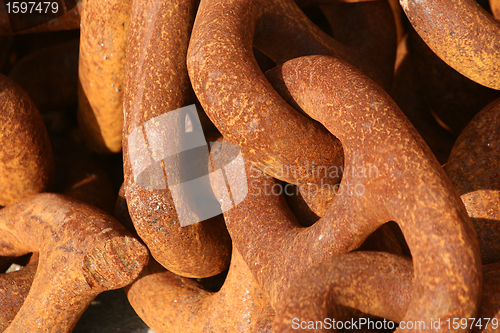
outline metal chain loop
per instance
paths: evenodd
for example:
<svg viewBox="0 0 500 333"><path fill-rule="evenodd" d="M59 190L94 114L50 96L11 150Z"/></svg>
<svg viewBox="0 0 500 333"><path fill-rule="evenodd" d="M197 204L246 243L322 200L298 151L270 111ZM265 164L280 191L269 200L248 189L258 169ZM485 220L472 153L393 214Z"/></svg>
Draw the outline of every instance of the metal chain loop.
<svg viewBox="0 0 500 333"><path fill-rule="evenodd" d="M0 102L0 311L0 332L71 332L88 304L102 291L123 288L136 313L156 332L293 332L299 322L368 320L401 323L389 331L405 331L404 322L426 322L419 332L494 332L494 327L452 327L456 318L500 318L499 175L500 105L498 0L455 0L377 0L129 0L123 1L67 0L76 7L52 21L19 32L0 4L0 71ZM48 18L29 16L23 24L32 25ZM24 266L20 271L5 273L12 262ZM63 31L80 27L80 36Z"/></svg>

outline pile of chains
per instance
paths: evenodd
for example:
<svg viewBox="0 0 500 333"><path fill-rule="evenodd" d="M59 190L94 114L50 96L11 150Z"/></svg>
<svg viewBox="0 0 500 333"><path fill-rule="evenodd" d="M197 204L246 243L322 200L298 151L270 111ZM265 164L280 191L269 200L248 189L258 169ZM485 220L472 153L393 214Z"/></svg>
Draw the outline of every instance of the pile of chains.
<svg viewBox="0 0 500 333"><path fill-rule="evenodd" d="M156 332L257 332L340 331L497 332L500 328L500 168L500 26L500 0L446 0L107 0L66 1L65 14L45 23L42 16L29 16L28 30L16 31L5 3L0 6L0 273L0 332L71 332L92 300L102 291L123 288L137 315ZM15 262L21 270L7 270Z"/></svg>

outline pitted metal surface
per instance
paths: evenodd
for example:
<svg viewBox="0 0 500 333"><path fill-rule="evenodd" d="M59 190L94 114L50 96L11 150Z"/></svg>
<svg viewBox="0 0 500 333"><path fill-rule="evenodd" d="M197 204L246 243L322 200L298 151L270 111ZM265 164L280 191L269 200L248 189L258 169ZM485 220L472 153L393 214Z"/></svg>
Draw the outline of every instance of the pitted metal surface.
<svg viewBox="0 0 500 333"><path fill-rule="evenodd" d="M70 332L96 295L106 290L124 288L137 315L156 332L293 332L297 323L319 323L327 317L338 322L365 319L396 324L387 331L411 331L403 322L427 323L418 332L494 332L498 327L500 308L498 227L500 220L498 126L499 105L497 0L484 0L399 0L343 0L134 0L105 2L84 0L72 11L54 20L19 33L9 29L3 2L0 6L0 70L25 88L25 92L5 76L0 76L2 110L0 118L0 226L0 332ZM465 326L450 328L458 318L491 318L489 327ZM13 263L24 267L17 272L3 273ZM25 18L28 25L44 18L39 15ZM435 320L442 322L439 328L426 325ZM113 211L117 220L98 208ZM122 329L134 330L122 319ZM359 326L358 333L371 331Z"/></svg>

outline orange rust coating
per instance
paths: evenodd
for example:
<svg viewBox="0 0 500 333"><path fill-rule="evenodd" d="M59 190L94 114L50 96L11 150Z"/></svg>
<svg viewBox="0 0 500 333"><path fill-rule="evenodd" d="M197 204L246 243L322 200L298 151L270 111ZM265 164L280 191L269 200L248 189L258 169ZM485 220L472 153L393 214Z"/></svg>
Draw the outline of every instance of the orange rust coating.
<svg viewBox="0 0 500 333"><path fill-rule="evenodd" d="M307 19L303 12L291 1L264 0L219 2L207 0L201 2L188 52L188 69L197 96L210 118L227 139L238 144L251 162L260 169L277 178L295 184L313 183L334 185L337 180L315 174L316 168L342 165L341 152L338 142L327 133L323 127L302 117L280 99L271 88L258 68L252 53L252 44L279 64L294 57L311 54L326 54L336 56L352 62L375 80L388 88L393 72L396 44L396 36L391 9L386 2L376 3L377 13L385 13L384 19L364 31L366 38L379 37L376 33L370 34L374 28L385 27L379 42L367 41L371 46L378 45L377 56L366 57L368 50L373 52L373 48L360 48L362 38L353 38L348 41L355 45L343 44L330 37ZM282 169L298 169L308 168L306 175L297 177L283 174ZM301 142L307 149L299 154L294 148L293 142ZM304 161L313 162L314 166L310 168L304 165ZM371 3L362 8L372 8Z"/></svg>
<svg viewBox="0 0 500 333"><path fill-rule="evenodd" d="M353 253L329 259L312 268L295 281L286 294L283 306L277 311L272 331L279 332L290 332L291 321L294 317L314 321L324 318L339 318L339 305L360 309L367 315L373 315L389 319L397 323L405 320L405 314L409 306L413 291L412 287L413 269L411 263L403 258L383 253ZM500 321L500 262L483 266L483 288L480 307L472 326L469 318L466 331L470 331L471 326L473 333L492 333L498 331L499 322L495 325L495 319ZM447 322L440 319L440 326L448 331L452 326L453 321ZM437 329L429 329L431 317L425 323L427 329L418 329L418 332L435 332ZM331 332L331 330L317 330L316 332ZM432 318L433 322L438 319Z"/></svg>
<svg viewBox="0 0 500 333"><path fill-rule="evenodd" d="M293 1L251 1L241 0L224 2L208 0L201 2L195 22L188 52L187 64L190 77L195 92L208 116L228 141L238 144L247 158L257 167L278 178L293 184L312 183L335 184L338 180L315 174L316 167L326 167L343 165L340 143L319 124L309 121L303 116L299 114L276 93L260 70L253 55L252 46L255 38L259 37L263 40L273 36L264 47L267 51L274 50L280 54L270 56L275 61L282 61L281 56L292 57L297 53L312 52L328 52L341 56L343 48L339 46L339 50L326 47L317 33L322 37L329 37L310 22ZM283 169L304 170L300 175L285 174ZM306 37L301 40L294 40L295 33L306 33ZM296 148L297 141L306 147L306 151L299 152ZM276 27L281 27L282 35L276 35ZM337 42L331 40L331 45L338 46ZM284 17L292 19L289 23Z"/></svg>
<svg viewBox="0 0 500 333"><path fill-rule="evenodd" d="M34 253L31 257L29 263L18 271L0 274L0 304L2 305L0 308L0 332L4 332L5 330L10 324L23 304L28 294L35 276L38 264L38 254Z"/></svg>
<svg viewBox="0 0 500 333"><path fill-rule="evenodd" d="M45 191L53 184L54 172L54 161L51 146L47 132L41 116L29 96L15 83L0 73L0 144L1 148L0 153L0 206L9 205L24 197Z"/></svg>
<svg viewBox="0 0 500 333"><path fill-rule="evenodd" d="M387 221L394 221L399 224L414 258L415 279L413 285L414 293L406 316L409 320L429 317L448 318L474 316L478 308L481 276L478 241L470 220L461 201L446 174L414 128L387 94L352 67L337 59L317 56L292 60L282 67L283 81L300 107L339 138L345 150L346 165L367 167L378 166L378 177L362 177L345 174L340 187L350 182L364 185L364 193L360 196L342 195L333 203L325 217L338 228L335 233L345 249L356 244L371 228ZM349 216L356 216L356 227L352 222ZM441 306L428 308L437 300ZM338 216L340 210L347 214ZM375 146L378 154L372 153Z"/></svg>
<svg viewBox="0 0 500 333"><path fill-rule="evenodd" d="M381 252L356 252L333 257L324 261L310 269L296 280L286 293L284 300L277 311L273 325L273 332L296 332L293 328L293 319L298 317L302 321L316 321L325 318L334 318L339 321L338 305L359 310L365 313L390 320L399 322L403 319L410 303L413 275L412 261L401 257ZM332 332L325 329L315 331Z"/></svg>
<svg viewBox="0 0 500 333"><path fill-rule="evenodd" d="M420 90L432 113L441 126L451 132L455 140L458 136L477 113L487 105L496 99L500 97L500 91L488 88L475 82L464 76L448 65L433 52L418 35L412 28L408 37L408 47L412 64L416 73L420 81Z"/></svg>
<svg viewBox="0 0 500 333"><path fill-rule="evenodd" d="M126 288L127 296L131 304L140 317L157 333L182 332L212 332L257 333L270 332L274 312L268 303L267 299L254 279L246 264L234 246L228 274L222 288L217 292L204 291L199 284L193 280L181 277L166 271L158 263L151 262L135 283Z"/></svg>
<svg viewBox="0 0 500 333"><path fill-rule="evenodd" d="M5 331L6 333L31 332L70 332L85 309L98 294L106 290L122 288L134 281L148 261L148 251L138 240L134 238L112 217L97 209L88 206L78 201L61 195L51 194L40 194L22 200L15 204L0 210L0 256L16 256L32 252L39 252L40 259L33 283L26 299L13 321Z"/></svg>
<svg viewBox="0 0 500 333"><path fill-rule="evenodd" d="M436 317L441 319L474 316L477 310L480 296L481 264L477 237L466 211L451 182L425 143L396 105L384 91L351 66L339 60L323 56L311 56L292 60L281 67L283 81L300 107L312 117L320 122L343 143L346 159L346 166L378 166L378 176L362 176L345 173L340 188L350 182L363 185L364 193L360 196L346 195L346 191L334 201L324 218L332 224L339 241L344 244L336 244L336 248L348 248L356 245L375 226L388 221L395 221L400 227L410 248L414 260L415 278L413 285L414 293L406 316L408 320ZM441 306L437 308L427 306L437 301ZM351 216L356 216L356 225L353 225ZM378 153L373 154L375 146ZM339 216L338 211L346 213Z"/></svg>
<svg viewBox="0 0 500 333"><path fill-rule="evenodd" d="M487 87L500 90L500 40L500 22L491 16L475 0L400 0L401 5L412 25L429 47L443 60L454 69L470 79Z"/></svg>
<svg viewBox="0 0 500 333"><path fill-rule="evenodd" d="M259 284L268 294L272 305L276 308L292 281L315 264L335 254L345 253L354 250L376 229L385 222L394 221L400 226L413 256L415 272L414 293L406 318L412 320L434 317L447 318L474 316L478 308L481 282L480 253L476 234L459 196L442 168L411 124L385 92L355 68L340 60L324 56L311 56L292 60L278 68L291 95L301 108L339 138L343 145L346 158L345 167L377 168L377 173L362 175L345 172L338 190L339 194L324 217L309 228L300 228L281 198L261 192L250 195L240 204L224 214L228 231ZM252 186L261 189L272 186L273 180L261 176L251 177ZM356 195L356 186L364 188L362 195ZM431 306L438 299L439 307ZM308 248L306 256L302 250Z"/></svg>
<svg viewBox="0 0 500 333"><path fill-rule="evenodd" d="M500 159L500 98L484 108L468 125L456 141L445 169L459 193L472 220L480 242L483 263L492 263L500 261Z"/></svg>
<svg viewBox="0 0 500 333"><path fill-rule="evenodd" d="M498 0L491 0L489 1L490 5L491 11L493 15L496 19L500 19L500 1Z"/></svg>
<svg viewBox="0 0 500 333"><path fill-rule="evenodd" d="M248 9L245 17L237 17L243 22L227 22L228 25L246 23L251 26L255 25L254 46L265 54L278 64L280 64L297 57L311 55L327 55L337 57L351 63L385 89L389 88L392 80L397 43L396 31L393 14L387 1L374 1L350 4L344 3L333 3L332 7L349 8L344 15L351 15L351 20L362 21L354 25L346 24L344 32L342 25L335 22L332 31L334 38L331 37L310 21L298 7L291 0L254 0L250 2L244 2Z"/></svg>
<svg viewBox="0 0 500 333"><path fill-rule="evenodd" d="M83 0L82 10L79 65L79 79L78 96L79 100L78 117L79 128L88 146L94 151L102 153L115 153L121 151L121 142L123 122L123 96L127 39L131 2L130 0L122 1L115 0L109 1Z"/></svg>
<svg viewBox="0 0 500 333"><path fill-rule="evenodd" d="M231 242L221 215L192 225L181 227L170 190L167 185L165 189L148 189L140 187L134 178L129 152L128 142L130 133L137 128L141 128L146 121L188 105L192 93L186 67L186 53L196 10L196 0L163 0L159 1L135 1L133 5L127 53L127 72L124 105L123 156L125 181L123 185L131 218L138 234L147 245L156 261L173 273L186 277L201 278L213 276L228 268L231 255ZM173 143L164 140L159 144L167 146ZM173 132L176 128L163 128L162 131ZM163 181L168 184L167 179L162 177Z"/></svg>

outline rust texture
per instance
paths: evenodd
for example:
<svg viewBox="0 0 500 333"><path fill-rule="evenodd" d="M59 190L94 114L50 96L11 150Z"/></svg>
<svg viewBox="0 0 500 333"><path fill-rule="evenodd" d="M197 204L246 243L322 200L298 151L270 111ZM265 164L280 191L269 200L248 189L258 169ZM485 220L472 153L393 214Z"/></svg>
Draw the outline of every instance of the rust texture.
<svg viewBox="0 0 500 333"><path fill-rule="evenodd" d="M334 318L338 321L342 316L342 310L339 306L348 307L359 310L367 314L398 322L404 319L412 293L413 272L411 260L380 252L357 252L333 257L318 264L297 279L287 291L284 301L277 312L273 325L273 332L294 332L292 319L298 318L302 321L315 322L324 318ZM332 332L328 329L319 329L314 332Z"/></svg>
<svg viewBox="0 0 500 333"><path fill-rule="evenodd" d="M473 222L480 243L483 263L492 263L500 261L500 159L500 98L487 106L472 120L459 137L451 153L449 161L445 167L450 178L458 191Z"/></svg>
<svg viewBox="0 0 500 333"><path fill-rule="evenodd" d="M379 44L377 56L365 57L357 45L345 45L331 38L310 22L292 1L234 1L228 2L202 1L196 19L188 55L188 68L195 92L206 112L222 134L230 141L238 144L245 153L246 158L259 168L279 179L296 184L312 183L333 185L338 179L315 175L316 168L342 165L341 150L338 142L317 123L308 121L283 102L269 86L258 67L253 56L252 44L278 63L298 56L312 54L326 54L348 59L364 70L378 82L387 86L392 76L396 38L393 23L392 13L388 4L383 1L381 10L385 15L385 20L379 18L378 33L384 28L383 38L373 44ZM369 45L377 34L372 32L368 25L356 30L358 37L364 33ZM299 169L306 168L307 173L299 176L283 175L283 168ZM303 148L300 152L294 148L296 142L300 142ZM375 66L368 62L373 59L379 61ZM356 39L347 36L346 41L351 42Z"/></svg>
<svg viewBox="0 0 500 333"><path fill-rule="evenodd" d="M24 197L44 191L52 186L54 179L54 162L52 150L47 132L41 116L29 96L16 84L10 79L0 73L0 147L0 186L1 190L0 197L0 206L5 206L11 204Z"/></svg>
<svg viewBox="0 0 500 333"><path fill-rule="evenodd" d="M32 252L39 252L40 258L33 283L23 305L5 332L70 332L85 309L98 294L106 290L121 288L129 284L136 278L147 263L148 257L148 250L113 218L99 210L90 207L78 201L61 195L51 194L40 194L22 200L15 204L0 210L0 256L17 256Z"/></svg>
<svg viewBox="0 0 500 333"><path fill-rule="evenodd" d="M249 196L239 205L225 214L226 223L231 236L259 284L268 295L273 308L283 300L283 294L296 278L315 264L335 254L345 253L355 249L378 227L388 221L395 221L400 227L411 251L415 271L414 294L405 319L412 320L435 317L442 319L475 315L480 297L481 275L479 246L474 229L461 200L448 177L419 135L388 95L379 87L352 66L338 59L322 56L311 56L291 60L280 68L284 84L300 107L340 139L346 159L345 167L366 168L364 174L346 172L337 191L338 196L324 217L308 229L298 228L298 224L281 197L265 194L264 188L273 184L273 179L247 171L249 182L262 191ZM356 195L356 187L365 189L363 195ZM377 173L369 176L369 168L377 168ZM428 306L437 302L441 307ZM303 248L309 249L304 256Z"/></svg>
<svg viewBox="0 0 500 333"><path fill-rule="evenodd" d="M9 77L23 88L32 99L38 109L42 114L57 110L63 110L77 105L78 68L79 40L75 40L31 53L18 61L9 73Z"/></svg>
<svg viewBox="0 0 500 333"><path fill-rule="evenodd" d="M400 0L401 5L411 24L429 47L444 61L453 68L470 79L487 87L500 90L500 78L497 74L500 70L500 22L496 20L489 14L474 0L458 0L454 1L442 0Z"/></svg>
<svg viewBox="0 0 500 333"><path fill-rule="evenodd" d="M0 289L0 332L70 332L99 292L122 288L138 316L156 332L295 332L294 320L317 323L325 318L346 321L362 318L427 323L418 333L450 332L448 322L461 321L455 332L497 332L500 328L462 327L462 318L500 319L500 25L500 0L65 0L76 8L54 20L14 34L41 21L41 17L9 22L4 3L0 3L0 69L10 77L0 74ZM368 328L338 330L322 328L313 331L369 332ZM427 326L432 319L440 320L440 327ZM13 273L12 263L23 267Z"/></svg>
<svg viewBox="0 0 500 333"><path fill-rule="evenodd" d="M365 318L371 315L382 317L398 323L405 319L405 313L410 305L413 292L412 285L414 281L412 263L403 258L383 253L355 253L332 258L324 261L312 268L295 281L286 293L285 301L277 312L273 325L273 332L291 332L297 330L290 330L292 318L301 318L305 321L311 320L315 322L319 318L338 318L343 315L341 306L362 309ZM496 263L483 266L483 288L479 310L475 318L490 318L488 328L485 320L468 331L475 333L489 333L498 331L498 325L492 325L491 321L500 320L500 263ZM429 320L426 324L427 330L419 329L418 332L434 332L438 329L429 329ZM446 326L444 331L448 331L447 323L441 322L440 327ZM319 329L314 332L332 332L326 329Z"/></svg>
<svg viewBox="0 0 500 333"><path fill-rule="evenodd" d="M0 308L0 332L4 332L10 324L22 306L28 294L35 276L38 264L38 254L36 253L31 256L29 263L24 267L18 271L0 274L0 304L2 305Z"/></svg>
<svg viewBox="0 0 500 333"><path fill-rule="evenodd" d="M420 81L420 89L435 118L456 138L476 114L487 105L494 100L500 97L500 91L488 88L473 81L464 76L449 66L435 54L431 50L412 28L408 38L408 48L411 55L411 61L416 68L417 76Z"/></svg>
<svg viewBox="0 0 500 333"><path fill-rule="evenodd" d="M268 42L277 53L284 53L286 57L293 57L297 54L319 50L337 55L343 54L342 50L335 50L322 44L320 37L329 38L325 33L311 23L292 1L234 1L228 2L202 1L196 19L190 44L187 61L190 78L197 96L211 120L229 141L237 143L245 153L246 157L259 168L280 179L292 183L325 183L334 184L338 179L314 176L315 167L338 165L342 165L341 145L320 125L307 120L282 100L271 87L258 67L254 57L252 47L254 40L259 49L270 49L269 45L259 46L259 38L264 41L269 38ZM306 170L303 174L294 176L283 174L283 167ZM276 62L282 61L282 55L265 53ZM295 148L295 142L301 142L306 149L299 153ZM298 31L307 36L301 41L296 36ZM341 45L330 38L331 45ZM272 33L281 28L282 35ZM292 19L289 23L284 17ZM309 165L304 164L307 159Z"/></svg>
<svg viewBox="0 0 500 333"><path fill-rule="evenodd" d="M130 148L137 150L137 147L129 147L129 139L131 132L138 129L142 134L145 122L187 105L191 101L189 92L190 85L186 67L186 54L196 8L196 1L172 0L159 1L135 1L133 5L130 32L127 53L127 69L126 88L124 104L125 118L123 142L125 182L124 187L129 211L137 233L147 245L152 255L159 263L170 271L183 276L197 278L213 276L228 268L231 254L231 242L221 215L196 224L182 227L178 218L170 190L166 184L166 189L150 189L139 186L133 173L132 167L143 162L139 160L131 160ZM154 147L148 145L139 149L162 150L167 148L175 142L163 139ZM162 128L161 137L171 137L176 128ZM161 181L168 185L165 172L165 167L161 165ZM184 128L183 124L184 119L179 119L179 128Z"/></svg>
<svg viewBox="0 0 500 333"><path fill-rule="evenodd" d="M96 152L105 153L112 153L121 151L121 141L123 122L123 97L127 38L129 25L131 1L106 1L84 0L82 6L79 66L79 78L78 95L79 101L78 116L79 128L89 147Z"/></svg>
<svg viewBox="0 0 500 333"><path fill-rule="evenodd" d="M299 224L304 227L308 227L312 225L320 219L320 216L315 213L311 208L309 203L304 200L306 199L302 196L298 187L294 185L289 185L290 191L285 192L285 199L287 204L292 212L296 217Z"/></svg>
<svg viewBox="0 0 500 333"><path fill-rule="evenodd" d="M20 31L19 34L34 33L67 30L80 29L80 17L82 2L79 0L75 7L74 7L65 14L57 18L45 23L45 18L43 15L35 17L29 17L35 21L29 23L29 25L37 25L32 28ZM3 2L0 6L0 35L12 35L13 33L7 14L7 10ZM40 23L36 23L38 19Z"/></svg>
<svg viewBox="0 0 500 333"><path fill-rule="evenodd" d="M347 61L355 66L387 90L392 80L397 42L393 15L387 1L368 2L355 4L339 4L344 11L353 15L352 19L361 21L350 30L333 23L333 39L306 18L304 14L292 1L284 0L254 0L251 7L246 4L252 12L247 11L245 21L237 24L246 23L255 25L254 40L254 45L278 64L297 57L316 54L335 56ZM370 56L364 53L370 49ZM372 11L373 18L367 14Z"/></svg>
<svg viewBox="0 0 500 333"><path fill-rule="evenodd" d="M500 19L500 1L496 0L489 0L489 4L490 4L491 11L493 15L496 19Z"/></svg>
<svg viewBox="0 0 500 333"><path fill-rule="evenodd" d="M157 263L151 262L138 279L130 286L126 290L129 301L141 318L157 333L178 332L243 332L254 333L270 332L274 314L266 297L254 279L247 265L234 246L229 271L223 285L219 291L215 292L204 290L200 284L193 280L178 276L164 269Z"/></svg>

